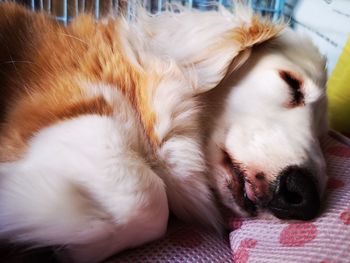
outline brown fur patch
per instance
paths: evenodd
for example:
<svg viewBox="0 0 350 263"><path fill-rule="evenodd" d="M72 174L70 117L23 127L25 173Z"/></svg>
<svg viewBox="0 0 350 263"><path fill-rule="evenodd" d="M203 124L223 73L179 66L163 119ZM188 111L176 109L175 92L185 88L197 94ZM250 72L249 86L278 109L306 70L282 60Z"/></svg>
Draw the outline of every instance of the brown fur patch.
<svg viewBox="0 0 350 263"><path fill-rule="evenodd" d="M84 101L80 101L76 103L71 104L70 107L67 108L62 111L57 113L57 117L61 119L73 118L77 116L84 115L95 114L103 116L111 116L113 112L113 108L109 105L103 97L98 97L88 100Z"/></svg>
<svg viewBox="0 0 350 263"><path fill-rule="evenodd" d="M42 14L34 14L14 4L6 3L0 5L0 67L0 90L1 94L0 103L0 161L13 160L19 157L25 150L28 140L39 130L62 120L84 114L90 114L111 115L113 110L102 97L92 98L87 98L80 86L81 82L104 84L109 87L118 89L122 92L134 107L147 136L153 145L157 145L157 139L154 133L153 128L156 118L150 104L150 97L153 91L150 86L158 78L141 70L130 63L120 42L121 34L118 20L111 20L106 24L98 23L91 17L87 15L79 17L66 28Z"/></svg>
<svg viewBox="0 0 350 263"><path fill-rule="evenodd" d="M94 32L90 39L91 45L99 48L88 49L85 55L85 59L81 64L81 70L82 78L89 77L89 81L94 82L101 82L112 86L119 89L126 97L137 111L138 115L148 137L153 145L157 145L158 141L153 129L156 120L156 116L150 104L150 97L153 93L153 87L157 86L159 80L154 72L142 71L132 64L124 54L124 49L121 44L120 33L118 31L120 20L111 20L105 25L96 22L89 17L85 16L77 19L71 28L78 33L81 39ZM93 31L86 32L88 28Z"/></svg>
<svg viewBox="0 0 350 263"><path fill-rule="evenodd" d="M55 123L83 115L95 115L108 116L112 115L113 111L112 107L107 103L103 97L99 97L87 100L79 100L75 102L68 103L64 106L57 107L57 105L52 105L51 107L39 101L36 105L38 107L33 107L33 105L26 103L22 104L14 111L10 117L8 122L4 124L2 136L0 138L0 142L2 146L0 149L0 161L13 161L20 157L23 152L26 148L27 142L33 135L41 129Z"/></svg>
<svg viewBox="0 0 350 263"><path fill-rule="evenodd" d="M254 15L252 19L250 24L243 24L237 28L231 33L230 38L232 39L242 47L242 50L264 42L272 38L277 36L285 27L285 25L281 23L277 24L270 21L271 20L264 19L258 16L259 15Z"/></svg>

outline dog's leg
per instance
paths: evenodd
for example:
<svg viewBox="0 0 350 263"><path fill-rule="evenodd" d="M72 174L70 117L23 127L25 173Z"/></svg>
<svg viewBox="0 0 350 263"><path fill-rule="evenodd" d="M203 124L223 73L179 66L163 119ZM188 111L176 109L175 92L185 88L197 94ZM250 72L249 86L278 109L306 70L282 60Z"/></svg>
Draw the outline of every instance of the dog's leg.
<svg viewBox="0 0 350 263"><path fill-rule="evenodd" d="M95 181L90 182L99 186L94 189L89 186L73 184L63 178L39 176L31 176L27 173L2 174L1 197L0 207L7 210L2 210L2 235L31 243L59 245L64 245L63 253L68 262L98 262L124 249L137 246L159 238L164 235L167 226L168 214L168 205L163 182L153 172L149 167L141 163L134 164L121 167L120 172L128 171L124 179L119 178L122 182L113 186L113 182L105 185ZM35 185L28 185L29 181L35 181ZM29 175L31 177L27 179L23 178ZM99 174L95 177L104 176ZM100 191L104 188L104 192Z"/></svg>
<svg viewBox="0 0 350 263"><path fill-rule="evenodd" d="M118 189L113 190L110 186L106 185L104 189L108 190L99 199L101 203L108 200L103 206L109 206L110 221L114 224L112 228L104 230L102 236L92 242L87 243L70 247L69 256L76 262L97 262L127 248L135 247L157 239L161 237L165 234L168 220L168 203L163 182L148 166L135 160L135 163L130 163L124 162L125 166L118 171L122 172L127 171L126 177L132 179L122 186L117 186L124 188L124 196L117 194ZM143 178L137 182L133 182L136 178ZM122 217L120 211L124 212ZM126 215L124 211L128 211Z"/></svg>
<svg viewBox="0 0 350 263"><path fill-rule="evenodd" d="M104 206L110 206L110 216L111 228L102 229L95 239L91 242L70 246L67 254L69 261L88 263L91 262L98 262L116 253L125 249L138 246L157 239L161 237L165 234L168 220L168 208L167 199L162 181L146 166L133 164L122 169L128 170L127 177L140 176L150 182L139 184L139 189L130 189L130 193L123 196L107 191L104 195L108 203L102 204ZM129 210L127 215L121 216L120 210ZM115 203L110 201L117 198ZM131 187L125 184L125 188ZM125 207L130 205L132 207ZM106 186L106 189L110 188Z"/></svg>
<svg viewBox="0 0 350 263"><path fill-rule="evenodd" d="M86 116L52 126L39 134L33 139L26 155L20 161L0 164L0 237L9 239L14 242L26 243L41 246L53 245L67 248L70 262L97 262L121 250L139 245L161 237L166 231L168 216L168 204L164 183L153 171L137 151L130 149L130 141L122 137L121 125L114 125L113 119L93 116Z"/></svg>

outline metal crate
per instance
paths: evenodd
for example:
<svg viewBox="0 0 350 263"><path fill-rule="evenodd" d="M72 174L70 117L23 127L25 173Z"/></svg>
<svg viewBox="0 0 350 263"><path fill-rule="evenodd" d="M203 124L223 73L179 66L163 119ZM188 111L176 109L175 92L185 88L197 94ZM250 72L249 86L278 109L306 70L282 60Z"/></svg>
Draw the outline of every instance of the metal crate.
<svg viewBox="0 0 350 263"><path fill-rule="evenodd" d="M70 19L82 12L92 12L97 19L102 16L108 11L112 11L116 14L122 12L130 17L137 3L139 3L145 7L149 12L154 13L162 12L167 3L175 3L180 4L189 8L195 8L203 11L215 9L217 5L214 5L215 2L230 8L234 5L235 2L243 2L253 7L253 9L261 13L261 14L270 16L274 19L280 18L283 13L284 5L285 0L213 0L134 0L55 0L18 0L13 2L19 2L26 5L33 10L44 10L56 17L56 19L66 24L68 23Z"/></svg>

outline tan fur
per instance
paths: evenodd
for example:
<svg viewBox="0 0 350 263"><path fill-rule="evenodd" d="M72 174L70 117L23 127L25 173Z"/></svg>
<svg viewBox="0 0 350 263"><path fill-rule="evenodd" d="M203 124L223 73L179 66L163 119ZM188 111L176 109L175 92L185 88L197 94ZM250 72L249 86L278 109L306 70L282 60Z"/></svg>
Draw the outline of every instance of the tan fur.
<svg viewBox="0 0 350 263"><path fill-rule="evenodd" d="M67 28L42 14L35 14L15 5L6 3L0 5L0 212L0 237L15 243L32 243L36 246L64 246L71 258L81 262L100 262L114 253L152 241L164 235L170 211L180 219L211 226L220 232L222 224L219 208L212 190L216 191L223 204L239 215L248 215L247 198L258 207L266 205L257 202L257 198L265 198L266 203L281 196L273 188L287 169L298 164L320 174L319 190L324 189L326 180L322 179L324 164L317 140L313 140L321 115L313 117L314 113L322 114L326 110L316 111L315 106L323 92L313 83L319 83L319 77L307 76L311 72L320 72L318 53L312 51L308 65L298 60L309 54L305 48L297 52L286 31L274 39L284 27L251 15L241 17L239 13L199 13L185 10L177 20L177 13L149 17L141 12L130 24L122 18L111 18L96 22L92 15L79 16ZM280 106L288 96L288 86L294 87L299 75L310 95L300 111L290 111ZM312 218L317 210L308 214L309 206L319 202L316 186L310 189L312 197L301 215L295 208L287 218ZM271 39L275 50L270 54L269 44L253 47ZM272 212L283 218L281 207L276 203ZM291 136L296 123L299 128ZM298 64L305 66L305 72L299 68ZM178 49L179 42L184 44L182 49ZM281 71L288 74L278 76Z"/></svg>
<svg viewBox="0 0 350 263"><path fill-rule="evenodd" d="M282 23L280 24L273 23L269 20L265 20L258 16L254 15L249 25L243 24L239 27L235 29L229 37L233 41L238 42L242 49L245 49L264 42L276 36L284 29L286 25Z"/></svg>
<svg viewBox="0 0 350 263"><path fill-rule="evenodd" d="M0 142L2 146L0 150L0 161L13 160L20 157L23 152L28 141L35 132L62 119L74 117L78 114L94 113L99 114L111 114L111 110L105 101L100 98L91 99L86 97L80 87L81 82L90 82L106 84L121 90L130 101L139 114L140 119L152 143L158 142L152 128L155 121L155 116L149 104L148 78L147 74L136 69L123 55L123 50L118 41L118 21L111 20L107 25L95 22L90 16L83 16L77 19L70 27L66 28L49 19L44 14L34 14L12 4L2 4L0 8L0 12L5 15L0 18L0 30L6 38L0 41L1 57L0 71L4 72L1 76L1 93L7 99L0 101L0 107L2 111ZM85 109L78 110L79 105ZM157 78L151 74L152 80Z"/></svg>
<svg viewBox="0 0 350 263"><path fill-rule="evenodd" d="M154 147L160 143L154 131L156 116L150 104L151 97L154 92L153 88L161 80L156 72L151 70L145 71L131 63L126 57L120 38L120 26L121 20L111 19L106 23L97 22L89 15L80 16L76 19L66 28L42 14L35 14L15 5L7 3L1 5L0 10L3 15L0 19L0 30L5 38L1 39L0 46L0 78L1 92L4 96L0 100L0 118L2 125L0 136L0 142L3 146L0 150L0 161L13 160L20 157L23 152L28 141L35 132L64 118L77 115L66 112L76 111L76 105L84 105L86 110L80 112L111 114L105 101L95 109L96 103L88 101L80 86L84 82L98 83L105 84L118 89L125 95L136 110L145 132L151 143ZM242 51L255 44L263 42L277 35L282 28L254 17L252 25L243 25L229 34L229 38L224 43L231 45L238 42ZM86 109L88 104L92 109Z"/></svg>

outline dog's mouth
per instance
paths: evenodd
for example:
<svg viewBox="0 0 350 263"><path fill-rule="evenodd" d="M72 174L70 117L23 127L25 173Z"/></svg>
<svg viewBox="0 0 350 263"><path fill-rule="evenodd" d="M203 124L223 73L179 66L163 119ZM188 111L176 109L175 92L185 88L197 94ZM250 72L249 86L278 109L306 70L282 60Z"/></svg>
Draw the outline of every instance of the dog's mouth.
<svg viewBox="0 0 350 263"><path fill-rule="evenodd" d="M240 207L250 215L255 217L257 214L257 207L255 203L248 198L248 196L245 185L250 183L246 178L246 173L244 169L240 163L235 160L232 156L230 156L226 150L222 149L223 159L223 165L225 169L229 174L232 180L228 182L228 188L232 195L234 199Z"/></svg>

